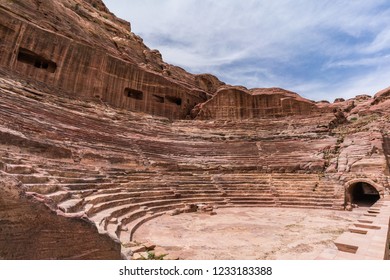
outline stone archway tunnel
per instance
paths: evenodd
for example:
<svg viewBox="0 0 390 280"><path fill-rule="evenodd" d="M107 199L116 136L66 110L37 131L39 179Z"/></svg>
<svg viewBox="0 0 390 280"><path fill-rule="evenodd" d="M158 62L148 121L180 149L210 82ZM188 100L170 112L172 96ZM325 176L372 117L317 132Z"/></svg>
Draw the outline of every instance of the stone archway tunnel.
<svg viewBox="0 0 390 280"><path fill-rule="evenodd" d="M363 181L358 181L351 183L346 190L346 203L349 204L347 203L355 204L362 207L369 207L376 203L380 198L380 191L376 185L375 187L375 184Z"/></svg>

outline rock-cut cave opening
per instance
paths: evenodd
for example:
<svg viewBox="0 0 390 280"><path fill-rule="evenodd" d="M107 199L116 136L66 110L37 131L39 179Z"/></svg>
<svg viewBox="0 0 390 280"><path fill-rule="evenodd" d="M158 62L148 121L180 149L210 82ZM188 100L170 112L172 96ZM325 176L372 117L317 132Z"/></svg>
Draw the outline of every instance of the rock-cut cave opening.
<svg viewBox="0 0 390 280"><path fill-rule="evenodd" d="M125 88L125 92L124 90L125 96L126 96L133 99L138 100L143 100L143 93L142 91L130 88Z"/></svg>
<svg viewBox="0 0 390 280"><path fill-rule="evenodd" d="M359 206L364 206L369 207L373 205L377 201L381 198L380 197L379 193L376 188L369 184L364 182L359 182L350 186L349 191L350 198L352 204L356 204Z"/></svg>
<svg viewBox="0 0 390 280"><path fill-rule="evenodd" d="M178 105L176 106L180 106L182 103L182 99L177 97L170 96L166 96L167 101L170 101L168 102Z"/></svg>
<svg viewBox="0 0 390 280"><path fill-rule="evenodd" d="M22 48L19 49L17 60L21 62L27 64L34 66L36 68L43 69L51 73L53 73L56 71L57 65L55 62L48 60L37 54L29 50Z"/></svg>

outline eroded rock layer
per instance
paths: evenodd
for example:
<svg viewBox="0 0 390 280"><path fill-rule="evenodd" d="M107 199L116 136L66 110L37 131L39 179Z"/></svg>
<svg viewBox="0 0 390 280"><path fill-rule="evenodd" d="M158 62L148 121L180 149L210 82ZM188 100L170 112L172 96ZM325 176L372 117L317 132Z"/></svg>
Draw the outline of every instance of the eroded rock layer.
<svg viewBox="0 0 390 280"><path fill-rule="evenodd" d="M0 175L0 259L28 259L32 260L51 259L63 259L116 260L121 259L120 250L120 244L115 242L107 237L97 233L95 227L85 221L73 219L68 219L49 212L43 204L38 201L21 196L16 179ZM16 162L18 159L10 158L8 159L3 156L1 161Z"/></svg>
<svg viewBox="0 0 390 280"><path fill-rule="evenodd" d="M243 88L235 87L223 87L211 99L204 103L197 106L192 112L193 116L199 119L226 119L235 120L257 118L272 118L293 115L311 115L319 112L321 109L317 107L314 102L304 99L297 95L282 89L273 88L269 89L254 89L250 91Z"/></svg>
<svg viewBox="0 0 390 280"><path fill-rule="evenodd" d="M0 124L1 172L21 183L24 195L42 202L57 214L65 217L88 220L94 224L100 233L105 233L123 244L130 242L137 228L146 221L172 211L179 213L193 210L192 205L210 205L214 207L257 206L278 207L300 207L344 209L348 199L352 202L353 197L345 197L346 188L360 182L373 185L382 197L388 184L385 148L382 134L388 131L388 115L369 115L331 129L328 124L334 120L334 113L313 114L307 117L300 116L234 121L175 121L112 108L97 104L60 97L41 91L11 77L2 77L0 81ZM126 258L126 246L123 252Z"/></svg>
<svg viewBox="0 0 390 280"><path fill-rule="evenodd" d="M195 87L195 75L188 79L189 74L172 67L179 74L171 74L169 66L162 62L161 55L156 51L149 50L130 30L130 26L123 26L123 22L104 11L98 11L83 1L44 1L31 15L31 9L27 5L35 6L34 1L6 1L0 5L0 47L1 51L0 64L3 68L11 72L19 74L33 81L43 82L53 88L53 92L58 92L86 100L101 101L116 107L163 116L170 118L185 118L196 104L207 101L207 93L199 87ZM51 17L55 11L59 11L55 21ZM80 26L86 26L86 30L79 30ZM65 29L64 22L66 23L69 30ZM26 8L29 13L23 14ZM127 47L122 49L122 44ZM94 21L101 24L93 24Z"/></svg>
<svg viewBox="0 0 390 280"><path fill-rule="evenodd" d="M1 178L0 223L5 225L0 232L0 258L34 258L32 252L38 251L36 258L94 258L117 258L120 249L124 258L131 258L131 246L135 231L145 222L164 214L173 215L200 210L210 213L216 207L282 207L351 209L359 205L371 205L389 193L389 143L390 119L388 89L373 96L361 95L349 100L338 99L335 103L310 101L283 89L248 89L226 85L210 74L193 75L180 68L165 63L158 51L147 48L139 37L131 32L129 23L115 18L99 0L20 1L0 1L0 172ZM87 241L92 247L77 245L80 240L71 245L55 243L67 236L72 240L75 235L88 232L88 222L100 233L110 236L114 243L100 236L88 235ZM39 250L25 242L25 232L32 232L38 243L53 244ZM38 215L38 222L49 231L43 232L31 220ZM69 229L68 235L57 236L56 230ZM49 252L57 245L57 254ZM16 249L19 245L30 249Z"/></svg>

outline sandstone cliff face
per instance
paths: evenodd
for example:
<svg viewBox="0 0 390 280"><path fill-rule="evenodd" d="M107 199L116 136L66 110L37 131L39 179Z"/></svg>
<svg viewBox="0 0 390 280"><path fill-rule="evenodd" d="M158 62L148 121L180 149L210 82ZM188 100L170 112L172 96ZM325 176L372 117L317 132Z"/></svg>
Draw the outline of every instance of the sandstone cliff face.
<svg viewBox="0 0 390 280"><path fill-rule="evenodd" d="M315 104L287 91L276 89L254 89L250 91L231 87L226 88L222 82L210 74L192 75L180 68L165 63L159 51L150 49L142 43L142 39L131 32L130 23L117 18L109 12L101 1L62 0L58 1L21 1L5 1L0 3L0 47L3 55L0 59L0 65L11 73L18 74L29 81L42 82L51 87L53 92L96 102L103 102L115 107L167 117L171 119L183 119L189 116L195 105L199 105L190 115L202 119L232 118L236 119L255 118L271 116L276 117L297 114L310 114L316 111ZM212 99L203 105L213 95Z"/></svg>
<svg viewBox="0 0 390 280"><path fill-rule="evenodd" d="M116 107L163 116L173 119L186 117L194 106L207 100L207 86L196 87L195 77L178 68L164 64L158 51L152 51L143 44L141 39L130 32L130 25L114 17L102 5L100 1L94 1L91 6L83 1L45 1L38 4L34 1L6 1L0 5L0 44L1 52L0 65L12 73L16 73L32 81L42 82L52 87L54 91L74 97L99 102L103 102ZM98 12L93 6L100 7Z"/></svg>
<svg viewBox="0 0 390 280"><path fill-rule="evenodd" d="M202 204L226 207L287 207L343 209L354 201L354 186L371 185L378 197L383 197L389 187L390 119L388 88L373 97L363 95L347 100L338 99L335 103L309 101L292 92L277 88L252 90L226 85L210 74L192 75L178 67L166 64L158 51L149 49L130 30L130 24L113 16L100 0L16 1L0 1L0 200L0 258L12 259L35 258L106 258L117 258L121 249L124 258L131 258L128 248L136 230L145 222L171 211L178 213L189 211ZM37 242L32 246L25 237L30 231ZM93 235L98 231L117 241L113 243L105 237ZM190 114L196 120L183 120ZM83 219L94 226L86 228ZM50 254L52 244L58 251ZM55 229L63 230L59 236Z"/></svg>
<svg viewBox="0 0 390 280"><path fill-rule="evenodd" d="M224 87L217 92L213 98L195 108L192 113L197 119L229 119L233 120L257 118L271 118L292 115L310 115L319 111L314 103L308 100L303 99L296 94L280 89L256 89L249 91L243 88L235 87Z"/></svg>

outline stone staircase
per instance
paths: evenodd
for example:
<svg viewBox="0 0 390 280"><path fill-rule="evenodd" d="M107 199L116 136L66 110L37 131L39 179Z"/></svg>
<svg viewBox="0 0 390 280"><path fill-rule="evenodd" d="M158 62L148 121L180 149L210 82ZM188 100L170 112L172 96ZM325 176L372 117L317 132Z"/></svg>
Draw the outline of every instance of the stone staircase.
<svg viewBox="0 0 390 280"><path fill-rule="evenodd" d="M227 206L254 207L271 207L276 206L275 202L275 198L271 190L270 181L270 175L259 173L240 173L238 174L223 174L214 176L213 180L218 187L223 191L223 195L228 203Z"/></svg>
<svg viewBox="0 0 390 280"><path fill-rule="evenodd" d="M390 242L390 200L388 196L377 201L372 207L360 209L361 215L350 227L348 231L340 235L334 242L337 248L338 249L327 249L318 256L317 259L336 260L354 259L359 260L389 260Z"/></svg>
<svg viewBox="0 0 390 280"><path fill-rule="evenodd" d="M278 206L283 207L315 208L333 208L335 198L334 195L335 189L333 185L322 182L318 175L312 174L277 174L272 176L272 184L277 200Z"/></svg>

